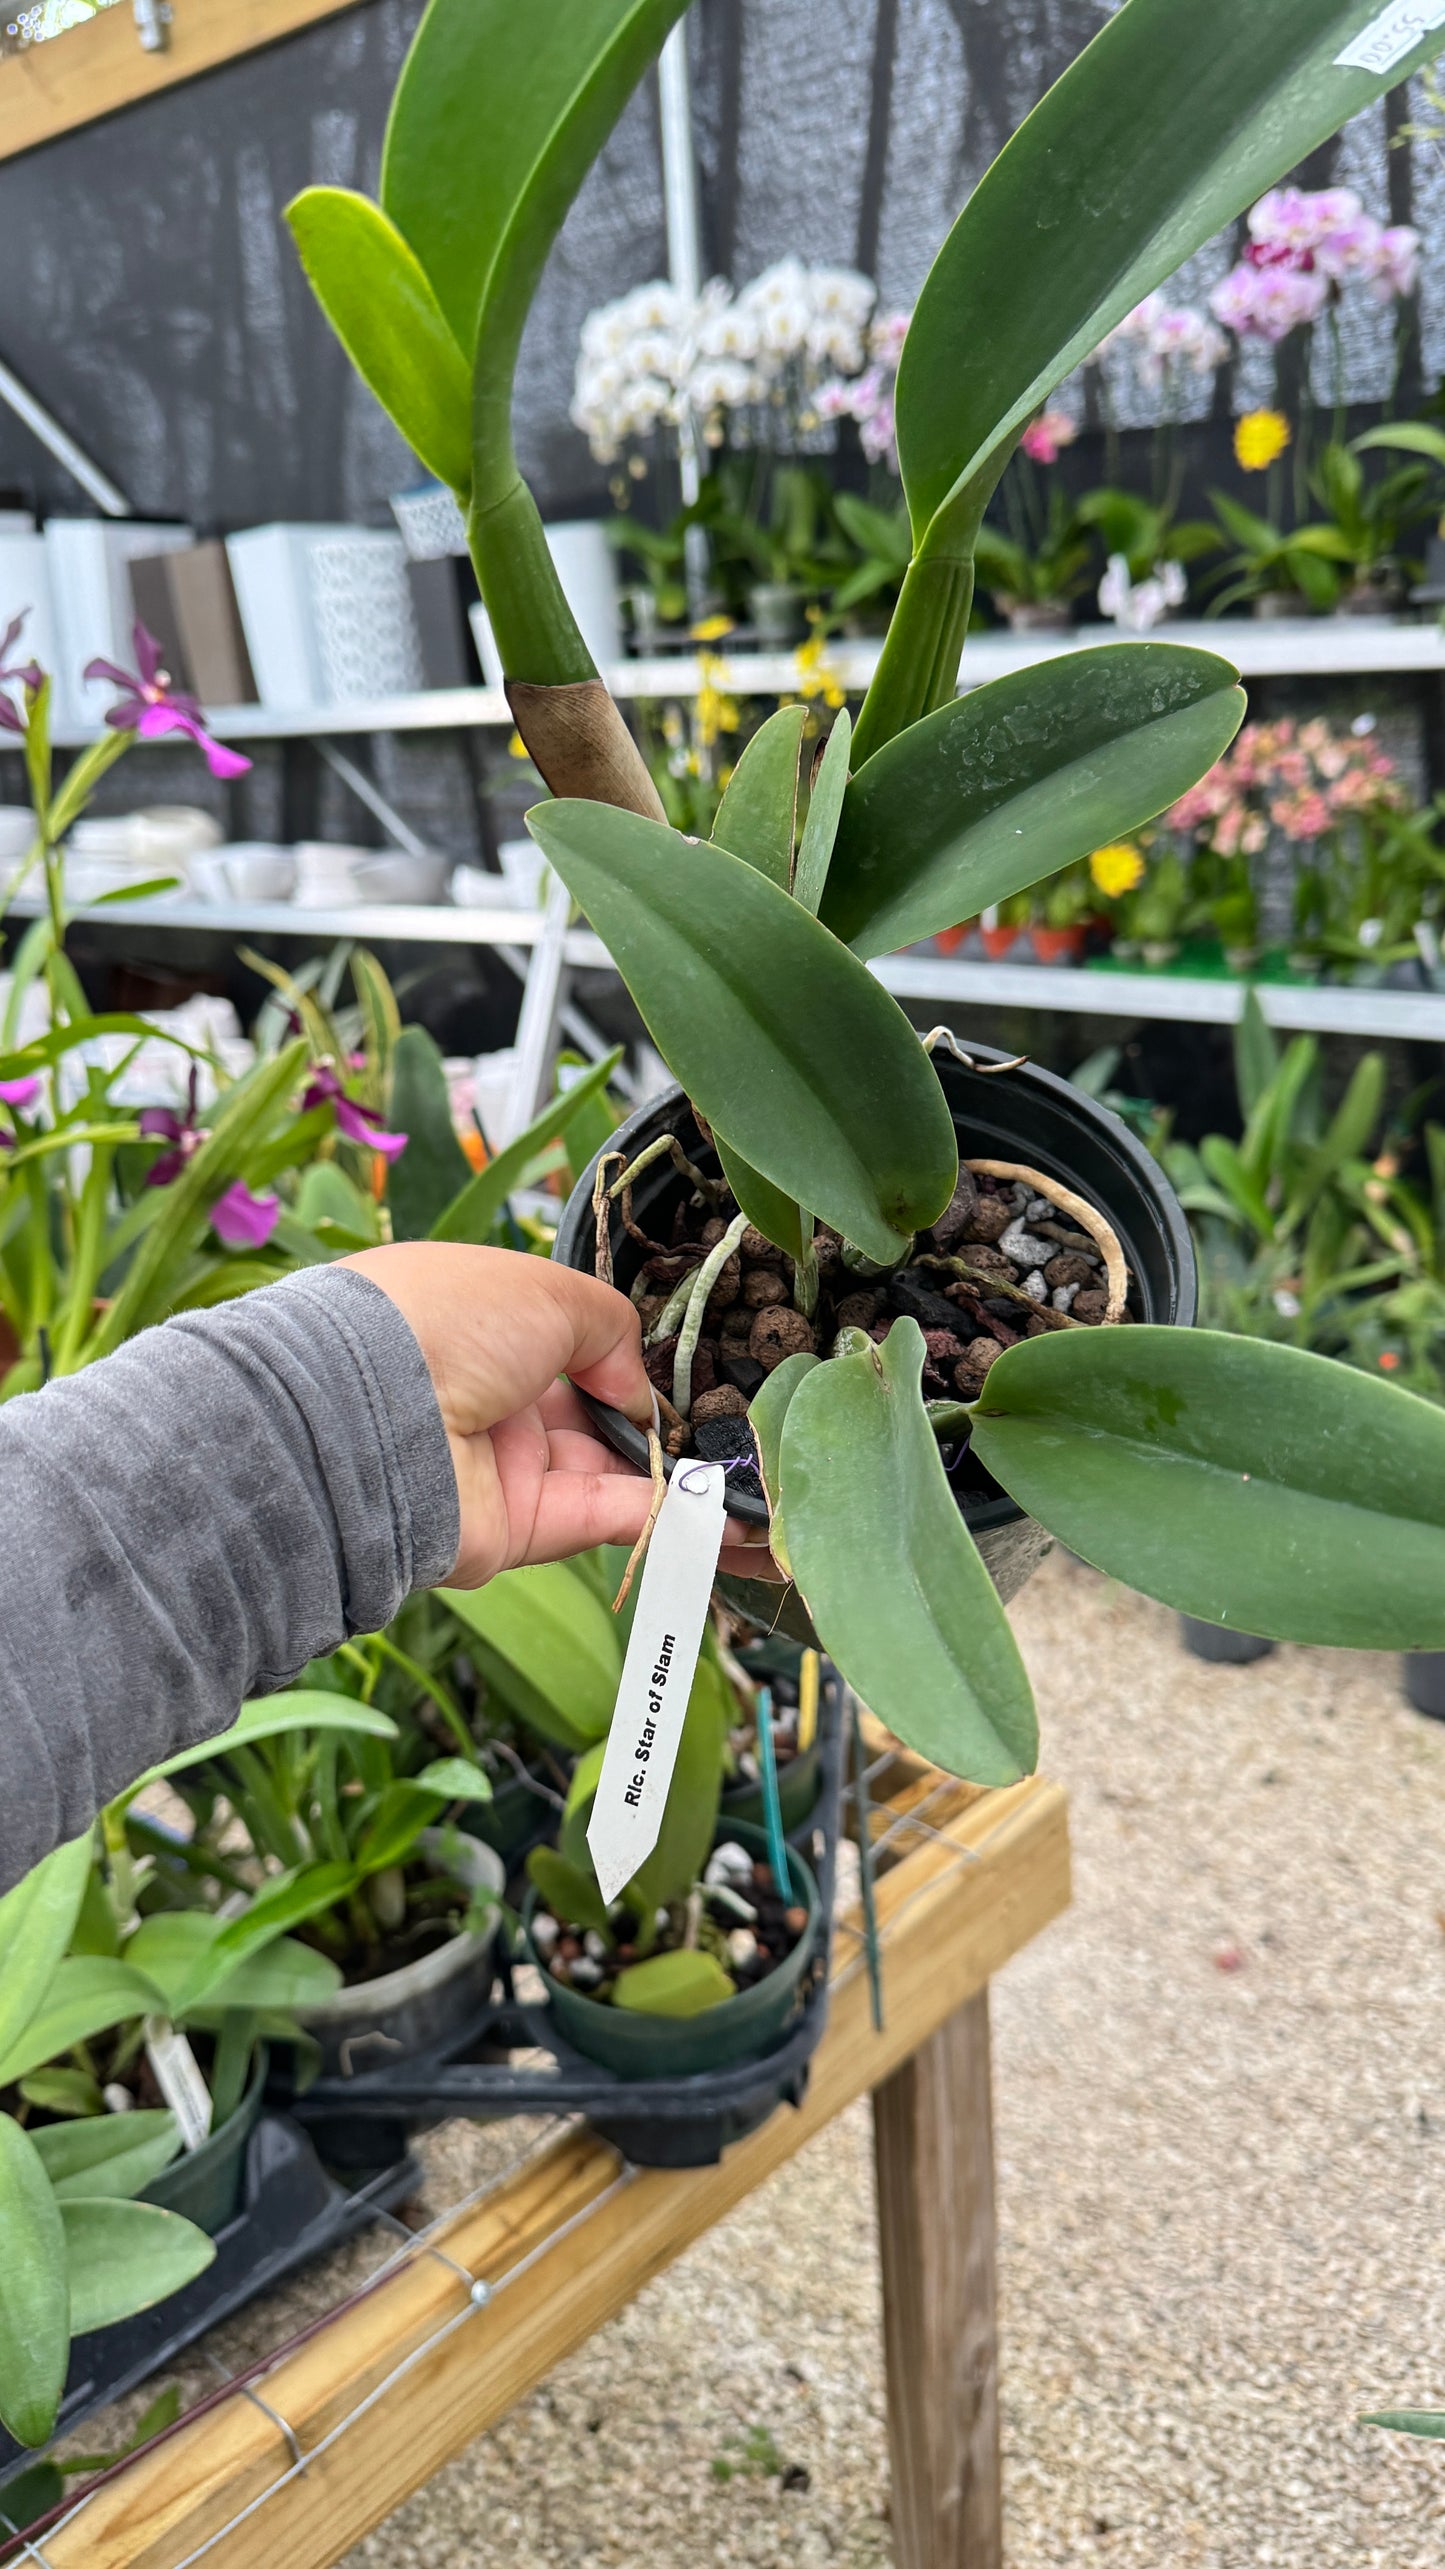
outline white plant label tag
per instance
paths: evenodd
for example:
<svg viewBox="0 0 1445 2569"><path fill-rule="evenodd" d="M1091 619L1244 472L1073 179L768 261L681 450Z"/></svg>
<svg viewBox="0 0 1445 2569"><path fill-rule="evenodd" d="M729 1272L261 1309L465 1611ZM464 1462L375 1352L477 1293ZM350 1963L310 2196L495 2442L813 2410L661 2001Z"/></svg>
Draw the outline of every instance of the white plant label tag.
<svg viewBox="0 0 1445 2569"><path fill-rule="evenodd" d="M188 2039L160 2018L146 2019L145 2052L165 2102L175 2116L185 2151L196 2152L210 2135L213 2102Z"/></svg>
<svg viewBox="0 0 1445 2569"><path fill-rule="evenodd" d="M701 1646L725 1527L725 1470L721 1464L683 1463L674 1471L649 1544L636 1609L587 1836L602 1896L610 1903L637 1872L657 1844Z"/></svg>
<svg viewBox="0 0 1445 2569"><path fill-rule="evenodd" d="M1408 54L1423 37L1445 23L1445 0L1394 0L1334 59L1335 67L1356 68L1378 74L1387 72Z"/></svg>

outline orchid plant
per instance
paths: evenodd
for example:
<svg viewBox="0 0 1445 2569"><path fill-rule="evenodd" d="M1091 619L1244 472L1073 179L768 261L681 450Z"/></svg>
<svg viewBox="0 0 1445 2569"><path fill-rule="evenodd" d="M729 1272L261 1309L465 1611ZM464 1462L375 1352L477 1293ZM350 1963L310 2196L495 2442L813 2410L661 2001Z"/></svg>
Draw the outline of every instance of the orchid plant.
<svg viewBox="0 0 1445 2569"><path fill-rule="evenodd" d="M983 513L1027 425L1073 369L1193 253L1435 46L1428 32L1383 71L1356 60L1377 0L1125 0L1015 134L971 195L926 279L901 352L894 417L912 553L858 725L837 718L798 830L800 725L779 713L741 759L706 845L668 830L644 765L567 612L510 437L513 378L531 294L569 203L684 0L552 0L544 42L508 0L430 0L399 79L375 203L339 188L308 189L289 212L308 276L354 362L418 453L459 495L521 733L556 800L530 815L532 832L607 944L658 1047L704 1122L737 1211L786 1256L801 1319L813 1305L820 1224L862 1265L893 1272L955 1196L959 1149L940 1081L906 1017L866 970L869 959L1004 902L1170 806L1223 754L1245 709L1232 668L1211 654L1143 642L1069 653L956 697ZM964 1410L974 1453L1005 1491L1086 1558L1190 1613L1269 1635L1396 1648L1445 1642L1445 1422L1434 1408L1293 1350L1171 1328L1066 1325L1008 1347ZM882 1344L852 1340L775 1370L752 1409L780 1554L845 1676L902 1735L956 1771L1000 1783L1033 1763L1037 1728L1022 1661L949 1486L923 1396L923 1332L902 1316Z"/></svg>

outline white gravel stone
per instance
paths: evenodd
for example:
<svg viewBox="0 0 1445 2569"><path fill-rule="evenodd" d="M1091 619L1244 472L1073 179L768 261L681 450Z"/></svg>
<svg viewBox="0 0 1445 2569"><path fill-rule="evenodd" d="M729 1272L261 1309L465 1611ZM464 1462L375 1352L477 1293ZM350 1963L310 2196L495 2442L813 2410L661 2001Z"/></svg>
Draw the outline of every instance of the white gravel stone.
<svg viewBox="0 0 1445 2569"><path fill-rule="evenodd" d="M1038 1303L1042 1304L1048 1302L1048 1288L1041 1270L1035 1269L1023 1279L1022 1290Z"/></svg>
<svg viewBox="0 0 1445 2569"><path fill-rule="evenodd" d="M1001 1236L998 1245L1005 1256L1017 1265L1032 1268L1043 1267L1055 1253L1054 1244L1028 1233L1021 1218L1011 1223Z"/></svg>

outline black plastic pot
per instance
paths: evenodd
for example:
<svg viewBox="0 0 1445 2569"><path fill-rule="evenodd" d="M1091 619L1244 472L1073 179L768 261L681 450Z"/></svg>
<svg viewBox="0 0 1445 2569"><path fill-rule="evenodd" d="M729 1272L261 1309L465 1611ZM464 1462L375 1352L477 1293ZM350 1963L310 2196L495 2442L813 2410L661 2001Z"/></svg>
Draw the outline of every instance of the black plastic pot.
<svg viewBox="0 0 1445 2569"><path fill-rule="evenodd" d="M784 1833L790 1836L805 1826L815 1806L820 1789L820 1753L816 1740L810 1748L778 1766L779 1800ZM762 1786L743 1781L729 1787L720 1797L720 1820L761 1829L766 1824Z"/></svg>
<svg viewBox="0 0 1445 2569"><path fill-rule="evenodd" d="M967 1064L940 1048L931 1056L953 1115L961 1156L1016 1161L1066 1185L1095 1203L1114 1227L1134 1279L1129 1308L1136 1321L1189 1326L1196 1315L1196 1270L1186 1218L1159 1164L1119 1118L1083 1091L1033 1063L991 1070L1009 1058L990 1047L974 1046ZM964 1518L1001 1595L1008 1600L1020 1589L1051 1544L1048 1535L967 1454L952 1478ZM716 1169L715 1153L703 1142L681 1089L674 1086L622 1124L607 1146L632 1158L663 1133L676 1132L691 1158L706 1170ZM589 1274L595 1270L594 1160L572 1191L557 1229L553 1258ZM634 1220L654 1237L664 1237L687 1183L665 1158L645 1171L633 1191ZM640 1469L647 1469L646 1436L623 1413L584 1394L585 1403L605 1438ZM636 1275L643 1254L613 1211L612 1246L615 1280L626 1291ZM778 1592L759 1582L729 1582L728 1593L756 1613L765 1630L776 1617ZM759 1497L729 1486L727 1513L752 1524L767 1524L767 1508Z"/></svg>
<svg viewBox="0 0 1445 2569"><path fill-rule="evenodd" d="M1198 1659L1215 1664L1248 1665L1268 1655L1277 1647L1272 1640L1216 1625L1181 1613L1178 1617L1179 1635L1183 1647Z"/></svg>
<svg viewBox="0 0 1445 2569"><path fill-rule="evenodd" d="M1445 1652L1422 1651L1401 1654L1401 1675L1404 1692L1411 1705L1424 1716L1445 1721Z"/></svg>
<svg viewBox="0 0 1445 2569"><path fill-rule="evenodd" d="M250 2136L260 2118L269 2063L267 2048L259 2045L247 2088L235 2110L193 2153L184 2151L142 2190L142 2199L182 2215L214 2237L235 2217L240 2205Z"/></svg>

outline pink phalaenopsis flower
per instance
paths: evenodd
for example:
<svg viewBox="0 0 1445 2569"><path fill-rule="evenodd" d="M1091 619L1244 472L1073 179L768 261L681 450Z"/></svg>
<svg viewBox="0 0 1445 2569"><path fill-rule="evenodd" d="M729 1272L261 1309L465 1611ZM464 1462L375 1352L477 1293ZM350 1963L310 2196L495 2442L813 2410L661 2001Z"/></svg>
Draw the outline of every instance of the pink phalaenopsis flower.
<svg viewBox="0 0 1445 2569"><path fill-rule="evenodd" d="M1362 214L1361 200L1353 190L1341 187L1309 192L1293 186L1268 191L1250 210L1246 221L1253 242L1305 254L1315 250L1325 241L1349 227Z"/></svg>
<svg viewBox="0 0 1445 2569"><path fill-rule="evenodd" d="M1054 464L1061 450L1074 442L1078 432L1075 422L1063 411L1045 410L1024 429L1020 442L1023 450L1034 462L1045 465Z"/></svg>
<svg viewBox="0 0 1445 2569"><path fill-rule="evenodd" d="M1316 790L1303 790L1275 799L1269 806L1271 819L1294 841L1307 842L1323 836L1331 826L1332 815L1329 801Z"/></svg>
<svg viewBox="0 0 1445 2569"><path fill-rule="evenodd" d="M280 1217L281 1205L276 1195L256 1195L238 1179L210 1207L210 1226L226 1247L252 1250L268 1244Z"/></svg>
<svg viewBox="0 0 1445 2569"><path fill-rule="evenodd" d="M84 670L86 680L104 680L122 690L122 700L108 710L104 720L112 728L133 730L138 738L154 738L180 730L201 748L213 776L230 780L250 770L250 760L215 740L204 727L199 702L186 692L175 689L162 665L160 645L138 619L133 628L133 643L139 676L102 659L93 659Z"/></svg>
<svg viewBox="0 0 1445 2569"><path fill-rule="evenodd" d="M408 1135L383 1131L378 1112L347 1097L340 1079L332 1065L324 1062L315 1066L301 1102L302 1113L330 1101L333 1105L337 1129L354 1142L393 1161L407 1147Z"/></svg>
<svg viewBox="0 0 1445 2569"><path fill-rule="evenodd" d="M1208 302L1217 320L1241 336L1257 336L1275 345L1295 327L1317 319L1329 296L1330 280L1320 272L1285 263L1260 267L1241 261L1211 292Z"/></svg>

